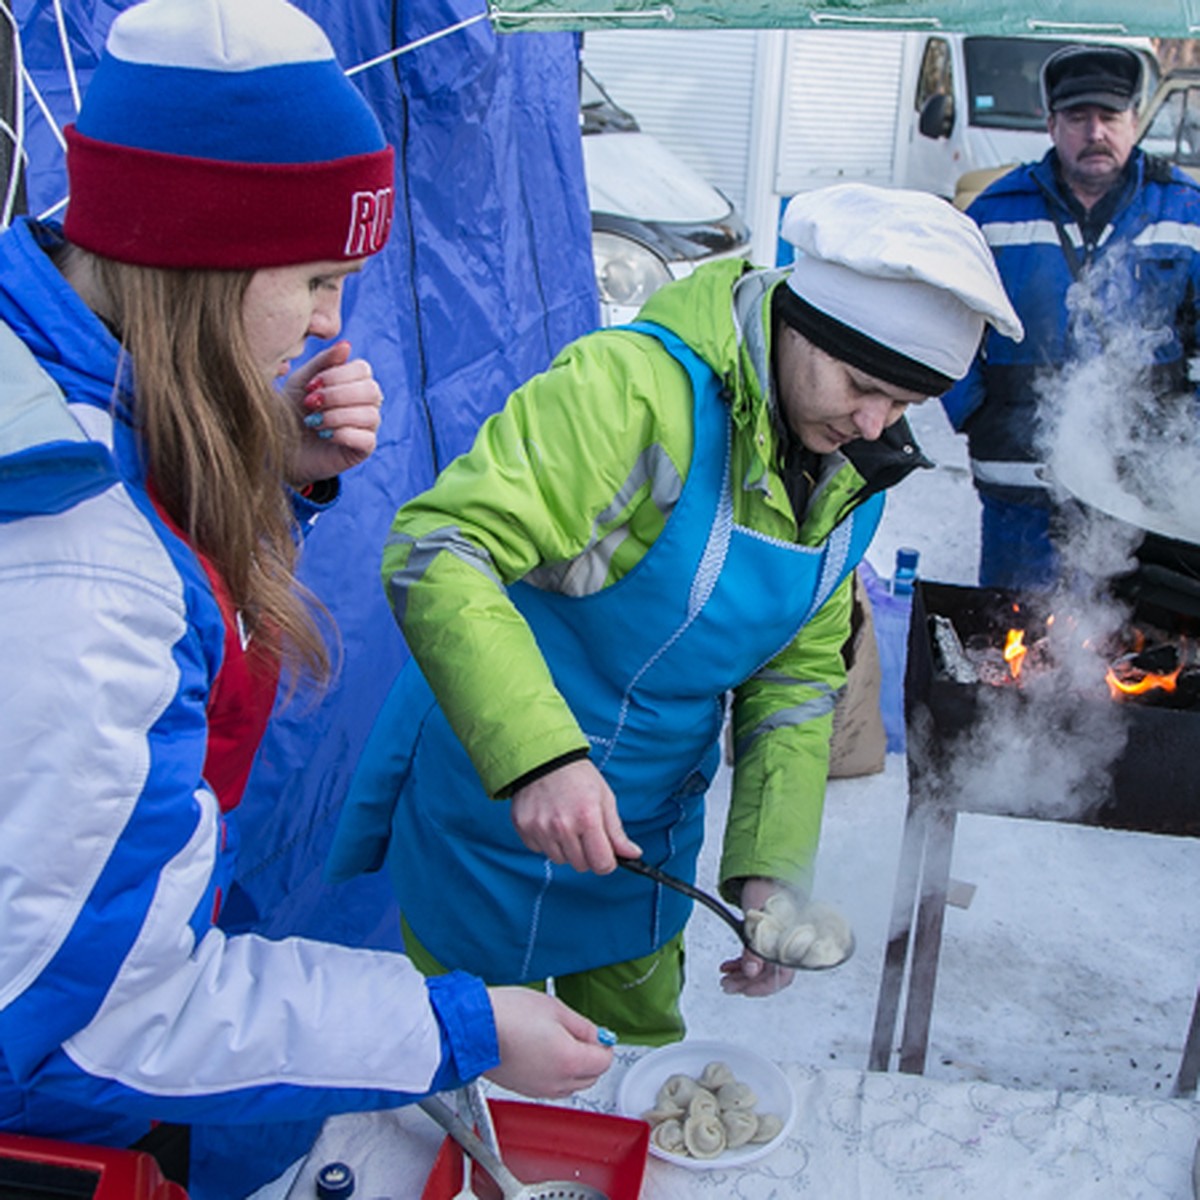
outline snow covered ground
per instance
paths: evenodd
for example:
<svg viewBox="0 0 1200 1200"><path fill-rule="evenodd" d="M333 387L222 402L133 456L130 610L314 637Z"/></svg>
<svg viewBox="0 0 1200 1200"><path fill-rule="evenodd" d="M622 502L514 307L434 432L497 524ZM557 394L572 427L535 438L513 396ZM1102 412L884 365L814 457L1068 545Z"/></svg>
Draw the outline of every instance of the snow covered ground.
<svg viewBox="0 0 1200 1200"><path fill-rule="evenodd" d="M1171 1091L1200 978L1200 841L1048 822L965 814L959 820L951 877L976 887L968 908L948 907L926 1072L932 1078L1164 1097ZM688 980L684 1001L690 1036L725 1039L753 1047L777 1059L858 1069L866 1068L906 803L906 766L902 755L890 753L884 773L830 783L817 874L817 896L840 906L853 921L858 947L854 958L834 971L803 975L785 992L763 1000L724 996L717 984L719 962L734 952L732 935L719 920L698 906L688 928ZM938 469L919 473L894 490L868 559L881 575L890 575L897 546L910 545L920 550L920 574L928 580L973 585L978 551L978 506L967 469L965 447L932 401L914 411L911 424ZM714 884L728 780L720 780L712 795L699 882Z"/></svg>

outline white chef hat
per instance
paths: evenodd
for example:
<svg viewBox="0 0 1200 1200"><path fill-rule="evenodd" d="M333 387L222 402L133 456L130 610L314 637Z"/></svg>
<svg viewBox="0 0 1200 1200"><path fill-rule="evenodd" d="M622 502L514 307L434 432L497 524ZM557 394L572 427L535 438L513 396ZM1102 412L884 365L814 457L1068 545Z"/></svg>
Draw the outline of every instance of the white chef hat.
<svg viewBox="0 0 1200 1200"><path fill-rule="evenodd" d="M987 323L1012 340L1021 340L1024 330L1007 296L988 245L976 224L946 201L929 193L846 183L800 194L791 199L782 219L781 236L797 248L796 260L784 286L776 289L777 313L823 350L894 384L931 395L942 393L969 370Z"/></svg>

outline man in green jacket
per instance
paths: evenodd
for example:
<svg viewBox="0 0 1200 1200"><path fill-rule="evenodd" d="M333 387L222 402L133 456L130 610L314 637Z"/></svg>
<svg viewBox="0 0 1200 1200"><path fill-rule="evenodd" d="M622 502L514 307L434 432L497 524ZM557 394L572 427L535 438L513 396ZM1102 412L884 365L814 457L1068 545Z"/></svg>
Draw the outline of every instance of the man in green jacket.
<svg viewBox="0 0 1200 1200"><path fill-rule="evenodd" d="M907 406L943 392L968 369L987 323L1021 336L987 247L972 222L933 196L849 185L795 197L780 232L798 251L791 268L756 271L740 259L714 263L654 294L632 327L595 332L573 343L482 426L474 447L398 513L384 554L384 584L413 656L380 716L347 802L331 865L334 878L387 864L399 896L407 950L423 970L469 969L493 983L554 981L558 996L629 1041L657 1044L681 1037L682 933L691 902L616 864L635 857L692 881L703 829L703 797L718 765L721 729L732 697L733 785L720 874L724 897L750 911L781 890L807 896L820 828L834 702L846 675L841 652L849 633L850 575L879 523L883 491L923 461L902 417ZM793 973L748 951L722 965L724 990L762 996L787 985Z"/></svg>

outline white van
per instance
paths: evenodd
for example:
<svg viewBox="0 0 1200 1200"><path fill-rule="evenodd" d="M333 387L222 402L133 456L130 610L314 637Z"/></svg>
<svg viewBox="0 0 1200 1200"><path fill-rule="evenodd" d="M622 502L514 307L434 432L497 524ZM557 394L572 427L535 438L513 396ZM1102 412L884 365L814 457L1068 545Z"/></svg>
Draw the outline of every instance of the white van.
<svg viewBox="0 0 1200 1200"><path fill-rule="evenodd" d="M752 230L751 258L765 264L780 262L790 251L775 238L782 207L793 194L840 182L857 181L911 187L953 198L957 179L973 169L1036 159L1050 146L1038 85L1041 63L1055 48L1076 40L1118 41L1143 55L1147 94L1160 75L1150 39L1079 39L1062 36L998 37L924 31L806 30L651 31L596 31L587 33L586 59L615 95L636 109L641 125L686 161L716 163L723 188L745 216Z"/></svg>

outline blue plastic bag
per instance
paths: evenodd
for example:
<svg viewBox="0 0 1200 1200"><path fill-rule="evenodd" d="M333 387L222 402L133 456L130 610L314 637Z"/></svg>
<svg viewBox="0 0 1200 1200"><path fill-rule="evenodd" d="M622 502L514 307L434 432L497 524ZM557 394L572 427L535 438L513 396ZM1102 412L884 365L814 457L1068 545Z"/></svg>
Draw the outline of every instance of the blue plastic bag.
<svg viewBox="0 0 1200 1200"><path fill-rule="evenodd" d="M865 559L859 566L860 576L871 604L881 669L880 706L889 752L902 752L905 748L904 685L908 638L912 607L911 586L894 590L890 581L881 578Z"/></svg>

